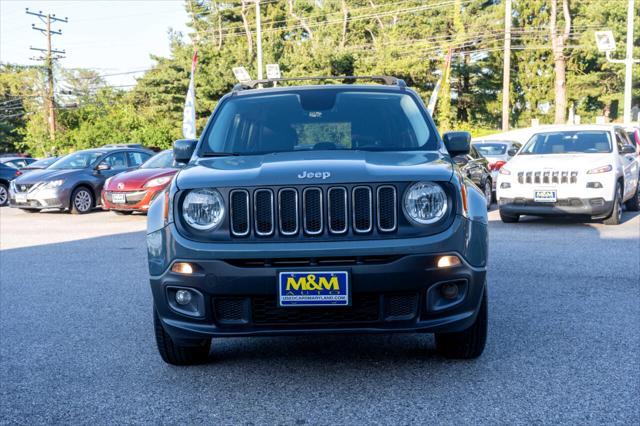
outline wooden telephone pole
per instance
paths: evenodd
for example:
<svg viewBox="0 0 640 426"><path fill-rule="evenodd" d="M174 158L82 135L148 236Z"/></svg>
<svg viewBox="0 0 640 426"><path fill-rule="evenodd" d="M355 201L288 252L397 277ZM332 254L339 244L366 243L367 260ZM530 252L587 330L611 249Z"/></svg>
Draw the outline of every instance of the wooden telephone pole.
<svg viewBox="0 0 640 426"><path fill-rule="evenodd" d="M52 48L52 35L62 35L61 29L56 31L51 29L52 22L57 22L68 23L68 18L61 19L50 13L45 14L41 11L37 12L33 12L26 8L26 13L37 17L45 24L45 28L38 27L32 23L32 29L43 33L47 38L47 49L30 47L31 50L38 51L46 54L44 57L32 57L31 60L44 60L47 73L47 78L48 90L46 102L48 124L49 128L49 135L51 140L55 141L56 124L55 109L55 93L53 67L53 61L62 58L66 51L64 50L60 51Z"/></svg>

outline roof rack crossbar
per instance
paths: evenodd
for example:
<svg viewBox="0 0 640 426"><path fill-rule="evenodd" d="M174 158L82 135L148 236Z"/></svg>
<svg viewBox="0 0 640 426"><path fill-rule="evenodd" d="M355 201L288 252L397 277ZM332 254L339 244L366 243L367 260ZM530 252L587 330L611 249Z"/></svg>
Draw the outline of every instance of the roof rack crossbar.
<svg viewBox="0 0 640 426"><path fill-rule="evenodd" d="M253 89L262 84L272 84L280 82L305 81L341 80L367 80L380 82L385 85L395 85L401 87L406 87L404 80L391 76L382 76L374 75L372 76L328 76L306 77L295 77L270 79L252 80L236 84L233 90L236 91L248 89Z"/></svg>

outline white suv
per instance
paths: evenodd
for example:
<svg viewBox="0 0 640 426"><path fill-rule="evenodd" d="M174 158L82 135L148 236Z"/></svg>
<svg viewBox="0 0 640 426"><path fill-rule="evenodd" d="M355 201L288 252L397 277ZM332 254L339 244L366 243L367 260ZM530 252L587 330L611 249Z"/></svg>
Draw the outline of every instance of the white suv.
<svg viewBox="0 0 640 426"><path fill-rule="evenodd" d="M605 224L619 225L624 202L628 210L636 211L640 208L639 191L639 163L634 147L621 127L608 125L592 125L570 126L548 126L533 135L516 156L500 169L497 185L497 198L502 222L518 222L520 215L586 215L596 219L604 219Z"/></svg>

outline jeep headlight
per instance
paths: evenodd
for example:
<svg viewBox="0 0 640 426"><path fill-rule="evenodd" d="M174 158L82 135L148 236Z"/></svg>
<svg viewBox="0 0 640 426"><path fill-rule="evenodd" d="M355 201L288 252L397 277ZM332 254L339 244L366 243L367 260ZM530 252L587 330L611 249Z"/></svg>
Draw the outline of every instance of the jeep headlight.
<svg viewBox="0 0 640 426"><path fill-rule="evenodd" d="M195 189L190 191L185 197L182 206L182 215L187 224L193 228L201 231L214 229L220 225L224 216L225 210L224 201L219 192L213 189Z"/></svg>
<svg viewBox="0 0 640 426"><path fill-rule="evenodd" d="M404 198L404 212L408 219L418 224L423 225L434 223L443 218L447 210L447 196L440 185L430 182L419 182L412 185L406 190Z"/></svg>

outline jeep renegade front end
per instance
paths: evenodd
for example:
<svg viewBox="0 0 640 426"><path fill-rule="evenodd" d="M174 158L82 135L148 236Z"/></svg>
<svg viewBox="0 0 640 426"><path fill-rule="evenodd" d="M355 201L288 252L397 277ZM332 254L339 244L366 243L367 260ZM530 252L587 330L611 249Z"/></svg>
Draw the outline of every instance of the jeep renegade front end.
<svg viewBox="0 0 640 426"><path fill-rule="evenodd" d="M148 258L154 304L155 335L161 357L170 364L190 364L206 361L212 337L329 333L435 332L437 350L447 358L475 358L483 352L487 331L487 215L485 197L471 181L464 179L452 161L453 156L469 152L470 134L456 131L441 137L419 96L398 79L378 76L383 85L326 85L256 88L258 81L239 87L221 99L199 140L179 140L174 145L175 160L189 163L176 177L167 192L152 204L148 217Z"/></svg>

